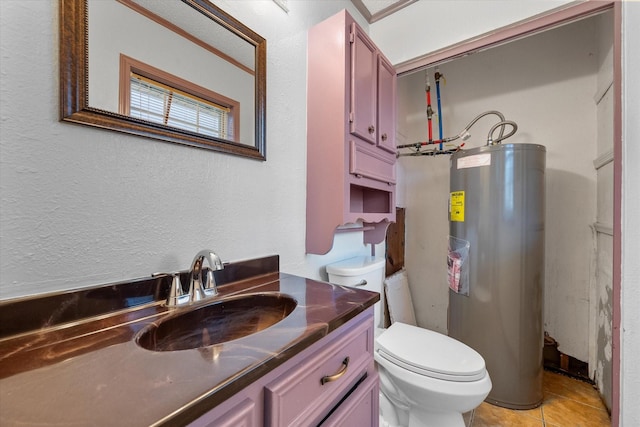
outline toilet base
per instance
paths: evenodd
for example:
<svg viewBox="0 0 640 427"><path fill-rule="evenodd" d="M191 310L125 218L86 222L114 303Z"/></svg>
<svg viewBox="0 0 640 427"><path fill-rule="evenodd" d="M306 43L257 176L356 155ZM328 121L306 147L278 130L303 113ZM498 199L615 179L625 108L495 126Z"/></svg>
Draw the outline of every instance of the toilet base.
<svg viewBox="0 0 640 427"><path fill-rule="evenodd" d="M379 426L382 427L465 427L464 419L461 414L431 414L425 419L418 419L419 417L410 417L408 425L396 424L388 422L381 414L379 417Z"/></svg>
<svg viewBox="0 0 640 427"><path fill-rule="evenodd" d="M459 413L446 413L426 411L416 407L412 408L395 406L381 391L379 395L380 401L380 418L379 423L380 427L465 427L463 416Z"/></svg>
<svg viewBox="0 0 640 427"><path fill-rule="evenodd" d="M465 427L464 419L461 414L457 414L430 414L425 418L423 413L422 416L410 416L409 423L408 425L396 424L388 422L381 414L379 418L379 426L382 427Z"/></svg>
<svg viewBox="0 0 640 427"><path fill-rule="evenodd" d="M422 411L414 408L410 411L409 418L409 423L408 427L466 427L461 413L437 413Z"/></svg>

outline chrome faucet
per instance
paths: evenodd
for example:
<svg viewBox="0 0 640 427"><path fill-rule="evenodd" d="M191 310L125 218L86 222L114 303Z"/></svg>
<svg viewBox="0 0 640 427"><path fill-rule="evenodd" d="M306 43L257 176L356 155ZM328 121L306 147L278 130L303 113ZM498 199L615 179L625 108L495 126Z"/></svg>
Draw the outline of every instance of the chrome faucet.
<svg viewBox="0 0 640 427"><path fill-rule="evenodd" d="M196 302L201 300L218 294L217 287L213 273L214 270L222 270L224 266L220 258L211 250L202 250L195 255L189 274L189 288L190 302ZM203 275L203 263L206 258L210 267L206 271L206 281Z"/></svg>
<svg viewBox="0 0 640 427"><path fill-rule="evenodd" d="M176 307L190 304L218 294L215 278L213 274L213 270L222 270L224 266L220 258L211 250L201 250L194 258L189 274L189 289L188 293L184 293L181 282L179 271L168 273L154 273L152 277L165 276L169 276L172 278L171 287L166 302L166 307ZM203 265L205 259L208 261L209 267L206 271L206 277L203 277L204 270Z"/></svg>

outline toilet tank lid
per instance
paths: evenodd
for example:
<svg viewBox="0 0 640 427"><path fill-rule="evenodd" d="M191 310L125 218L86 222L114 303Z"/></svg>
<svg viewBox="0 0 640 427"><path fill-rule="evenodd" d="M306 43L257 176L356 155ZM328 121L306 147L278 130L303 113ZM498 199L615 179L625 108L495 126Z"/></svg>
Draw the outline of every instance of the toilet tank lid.
<svg viewBox="0 0 640 427"><path fill-rule="evenodd" d="M358 256L327 265L326 268L327 273L339 276L358 276L377 270L384 268L386 259L382 257L364 256Z"/></svg>

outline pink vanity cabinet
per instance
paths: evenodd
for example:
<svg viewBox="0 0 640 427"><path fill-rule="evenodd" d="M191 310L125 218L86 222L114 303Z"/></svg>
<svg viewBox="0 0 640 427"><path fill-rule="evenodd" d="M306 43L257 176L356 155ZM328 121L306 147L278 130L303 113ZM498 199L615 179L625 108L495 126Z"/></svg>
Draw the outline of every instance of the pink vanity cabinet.
<svg viewBox="0 0 640 427"><path fill-rule="evenodd" d="M310 346L263 377L190 424L191 427L253 427L318 426L367 427L378 426L378 376L374 366L373 355L373 312L370 308Z"/></svg>
<svg viewBox="0 0 640 427"><path fill-rule="evenodd" d="M395 221L396 158L395 139L396 107L396 74L393 67L366 34L345 10L309 29L308 38L307 137L307 216L306 253L325 254L331 249L335 232L340 225L362 223L365 243L379 243L383 241L389 222Z"/></svg>

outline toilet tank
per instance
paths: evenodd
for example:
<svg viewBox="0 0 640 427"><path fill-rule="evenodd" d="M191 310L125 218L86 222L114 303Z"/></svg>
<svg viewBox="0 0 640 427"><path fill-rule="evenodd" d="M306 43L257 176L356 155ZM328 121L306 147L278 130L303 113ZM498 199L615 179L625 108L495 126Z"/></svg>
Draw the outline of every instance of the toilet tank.
<svg viewBox="0 0 640 427"><path fill-rule="evenodd" d="M380 302L376 303L374 307L374 324L376 328L384 327L384 299L383 286L385 266L386 261L384 257L358 256L327 265L326 268L330 282L334 284L363 289L380 293Z"/></svg>

